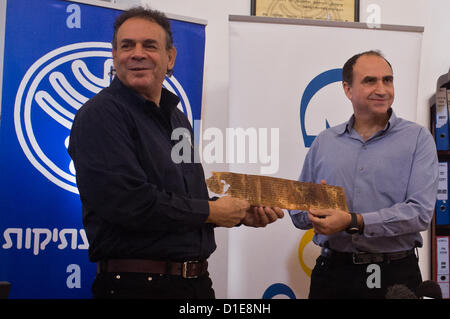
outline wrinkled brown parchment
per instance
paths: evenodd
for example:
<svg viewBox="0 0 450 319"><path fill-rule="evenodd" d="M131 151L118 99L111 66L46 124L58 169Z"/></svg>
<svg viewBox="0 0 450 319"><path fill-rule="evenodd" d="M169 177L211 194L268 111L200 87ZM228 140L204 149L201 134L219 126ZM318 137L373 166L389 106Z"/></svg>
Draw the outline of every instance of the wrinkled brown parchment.
<svg viewBox="0 0 450 319"><path fill-rule="evenodd" d="M208 188L214 193L222 195L227 195L247 200L251 205L260 206L280 207L284 209L303 210L308 210L312 208L330 208L348 211L346 202L344 189L342 187L295 181L286 179L263 176L225 172L212 172L212 176L206 180ZM225 192L224 189L227 184L231 186Z"/></svg>

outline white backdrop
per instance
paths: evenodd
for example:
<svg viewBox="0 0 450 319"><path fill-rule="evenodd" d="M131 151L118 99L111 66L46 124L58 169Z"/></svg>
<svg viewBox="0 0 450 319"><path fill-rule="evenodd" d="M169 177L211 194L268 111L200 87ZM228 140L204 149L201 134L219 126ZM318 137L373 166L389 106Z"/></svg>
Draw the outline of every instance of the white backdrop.
<svg viewBox="0 0 450 319"><path fill-rule="evenodd" d="M307 135L316 135L326 128L326 120L331 127L345 121L352 115L352 107L343 92L340 82L333 82L316 91L306 108L304 124L300 120L300 105L305 89L314 78L327 71L341 68L347 59L357 53L372 49L380 50L391 63L394 71L395 99L393 108L398 116L416 121L418 78L423 28L412 27L384 26L380 29L370 29L359 23L308 22L304 20L282 20L270 18L230 16L230 66L229 127L256 128L279 128L279 168L272 176L297 180L307 151L302 134L302 124ZM300 231L293 226L290 217L286 216L283 220L262 229L236 228L229 232L229 259L228 298L261 298L265 293L280 298L294 297L306 299L309 289L309 275L320 249L311 242L312 231ZM230 172L260 174L261 164L229 164Z"/></svg>

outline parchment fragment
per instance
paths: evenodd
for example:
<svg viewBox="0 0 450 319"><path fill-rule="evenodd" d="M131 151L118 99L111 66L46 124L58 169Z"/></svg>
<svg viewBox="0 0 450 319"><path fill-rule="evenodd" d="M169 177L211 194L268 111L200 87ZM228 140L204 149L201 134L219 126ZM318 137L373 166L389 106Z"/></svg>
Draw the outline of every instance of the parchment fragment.
<svg viewBox="0 0 450 319"><path fill-rule="evenodd" d="M345 196L345 192L342 187L303 182L273 177L234 173L230 172L212 172L212 176L205 181L210 191L222 195L227 195L247 200L252 205L279 207L285 209L304 210L308 210L312 208L330 208L348 211ZM229 185L229 189L225 190L225 185Z"/></svg>

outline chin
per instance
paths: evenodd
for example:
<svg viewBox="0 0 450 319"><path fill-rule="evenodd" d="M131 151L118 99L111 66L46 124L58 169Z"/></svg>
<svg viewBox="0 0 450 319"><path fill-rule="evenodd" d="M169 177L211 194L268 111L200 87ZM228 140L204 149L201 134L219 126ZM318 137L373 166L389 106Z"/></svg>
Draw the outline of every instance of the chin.
<svg viewBox="0 0 450 319"><path fill-rule="evenodd" d="M372 106L372 110L377 113L385 113L391 108L391 104L381 103L379 104L373 104Z"/></svg>
<svg viewBox="0 0 450 319"><path fill-rule="evenodd" d="M150 85L152 81L150 79L142 77L131 77L133 78L129 78L128 81L132 86L146 86Z"/></svg>
<svg viewBox="0 0 450 319"><path fill-rule="evenodd" d="M145 80L141 79L130 79L132 80L128 81L129 87L137 91L147 90L148 88L152 86L152 81Z"/></svg>

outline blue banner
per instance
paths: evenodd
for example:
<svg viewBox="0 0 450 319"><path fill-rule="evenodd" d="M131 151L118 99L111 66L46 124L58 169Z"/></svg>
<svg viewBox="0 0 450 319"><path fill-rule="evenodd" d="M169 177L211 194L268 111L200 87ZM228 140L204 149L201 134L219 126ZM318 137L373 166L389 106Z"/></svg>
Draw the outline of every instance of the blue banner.
<svg viewBox="0 0 450 319"><path fill-rule="evenodd" d="M75 179L75 172L67 151L68 139L74 115L81 105L110 83L112 62L111 43L114 19L120 14L120 10L60 0L7 0L6 12L4 61L0 129L0 281L9 281L11 285L10 298L91 298L90 288L96 271L96 265L88 261L88 243L82 223L81 205ZM180 97L179 108L183 110L193 124L201 118L201 109L205 36L205 25L171 19L174 42L178 53L173 77L165 79L164 86Z"/></svg>

